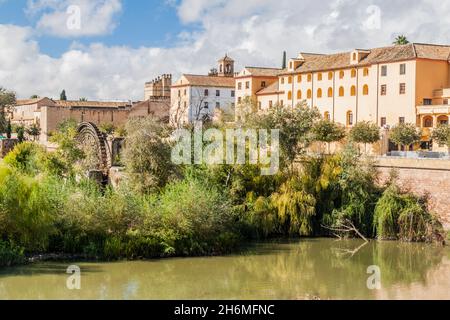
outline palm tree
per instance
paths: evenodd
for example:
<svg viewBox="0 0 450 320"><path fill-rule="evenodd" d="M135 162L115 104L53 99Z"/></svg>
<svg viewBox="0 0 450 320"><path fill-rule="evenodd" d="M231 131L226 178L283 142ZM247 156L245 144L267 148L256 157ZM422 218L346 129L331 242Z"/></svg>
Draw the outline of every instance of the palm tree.
<svg viewBox="0 0 450 320"><path fill-rule="evenodd" d="M410 43L406 36L404 35L400 35L396 37L394 42L392 43L395 45L405 45Z"/></svg>

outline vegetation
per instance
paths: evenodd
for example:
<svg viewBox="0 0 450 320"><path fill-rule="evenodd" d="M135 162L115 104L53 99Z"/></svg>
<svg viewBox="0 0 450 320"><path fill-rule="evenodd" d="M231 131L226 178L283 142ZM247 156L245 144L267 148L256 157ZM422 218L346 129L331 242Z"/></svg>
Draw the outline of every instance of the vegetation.
<svg viewBox="0 0 450 320"><path fill-rule="evenodd" d="M401 147L404 146L408 151L410 148L410 146L420 141L422 136L420 130L413 124L401 123L396 126L391 130L390 135L390 139L395 143Z"/></svg>
<svg viewBox="0 0 450 320"><path fill-rule="evenodd" d="M65 89L63 89L60 95L60 100L63 101L67 101L67 98Z"/></svg>
<svg viewBox="0 0 450 320"><path fill-rule="evenodd" d="M15 105L16 101L16 97L14 92L9 91L1 87L0 88L0 133L2 133L6 132L7 128L7 123L6 114L11 111L11 108Z"/></svg>
<svg viewBox="0 0 450 320"><path fill-rule="evenodd" d="M83 254L87 257L110 260L123 258L132 259L192 255L213 255L229 252L245 239L281 237L316 236L362 237L411 241L432 241L442 233L439 224L427 209L426 200L400 191L392 181L386 188L377 184L377 173L370 159L360 156L354 145L350 144L343 151L333 155L308 155L306 149L313 141L330 141L343 137L342 129L320 119L317 110L300 105L296 108L276 108L263 115L251 115L245 125L280 129L281 166L279 172L272 176L262 176L259 165L218 165L174 166L171 161L170 129L147 118L130 120L126 126L127 140L121 159L125 167L125 181L117 188L104 187L87 179L81 165L89 161L88 154L75 142L76 122L69 120L62 123L50 139L58 144L58 150L50 153L34 142L23 142L7 155L0 167L0 265L10 265L22 261L24 256L39 253Z"/></svg>
<svg viewBox="0 0 450 320"><path fill-rule="evenodd" d="M405 45L410 43L406 36L404 35L400 35L396 37L394 42L392 43L395 45Z"/></svg>
<svg viewBox="0 0 450 320"><path fill-rule="evenodd" d="M367 145L375 143L380 140L380 130L376 124L370 122L362 121L354 125L350 132L350 139L355 142L364 144L365 149L365 153L367 153Z"/></svg>
<svg viewBox="0 0 450 320"><path fill-rule="evenodd" d="M434 129L433 132L432 138L437 141L439 145L445 145L448 149L449 154L450 152L450 126L447 124L443 125L441 125Z"/></svg>
<svg viewBox="0 0 450 320"><path fill-rule="evenodd" d="M328 144L328 153L330 153L330 144L333 142L337 142L342 140L346 135L344 127L325 119L317 122L314 126L312 130L314 136L314 140L320 142Z"/></svg>

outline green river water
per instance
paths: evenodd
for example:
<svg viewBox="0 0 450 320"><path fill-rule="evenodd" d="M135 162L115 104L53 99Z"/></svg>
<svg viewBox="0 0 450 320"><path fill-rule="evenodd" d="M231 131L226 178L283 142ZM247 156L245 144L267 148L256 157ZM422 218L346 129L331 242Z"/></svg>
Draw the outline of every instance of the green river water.
<svg viewBox="0 0 450 320"><path fill-rule="evenodd" d="M336 241L332 239L304 239L296 241L287 241L252 244L236 255L202 258L179 258L130 262L100 263L42 263L0 270L0 299L227 299L433 299L450 299L450 248L424 244L409 244L393 242L373 242L366 244L357 240ZM81 270L81 290L69 290L65 284L69 276L66 272L68 265L78 265ZM370 276L367 272L368 266L378 266L381 273L381 290L368 289L367 281Z"/></svg>

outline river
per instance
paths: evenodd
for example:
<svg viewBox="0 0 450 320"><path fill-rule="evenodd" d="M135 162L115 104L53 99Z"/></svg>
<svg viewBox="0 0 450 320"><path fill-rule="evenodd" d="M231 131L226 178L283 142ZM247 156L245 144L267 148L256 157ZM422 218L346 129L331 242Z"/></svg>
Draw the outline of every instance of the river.
<svg viewBox="0 0 450 320"><path fill-rule="evenodd" d="M0 270L0 299L228 299L413 299L450 299L450 248L424 244L410 244L394 242L373 242L366 244L357 240L336 241L332 239L303 239L294 241L280 241L252 244L237 254L220 257L194 258L179 258L144 261L104 263L41 263ZM68 290L66 283L69 276L66 272L69 265L79 265L81 290ZM380 271L379 277L369 283L379 280L382 289L369 289L367 281L372 274L368 274L368 269Z"/></svg>

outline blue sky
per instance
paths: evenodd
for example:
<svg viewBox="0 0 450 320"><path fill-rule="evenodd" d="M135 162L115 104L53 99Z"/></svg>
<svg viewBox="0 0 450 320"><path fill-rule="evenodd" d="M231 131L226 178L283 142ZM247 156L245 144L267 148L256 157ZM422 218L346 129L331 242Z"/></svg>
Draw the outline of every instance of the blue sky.
<svg viewBox="0 0 450 320"><path fill-rule="evenodd" d="M124 0L122 3L123 10L118 15L120 21L113 33L89 37L85 37L77 38L76 41L82 44L87 45L93 42L100 42L110 46L120 46L124 45L136 48L141 46L152 47L168 47L172 46L178 34L183 30L191 31L200 28L195 23L187 24L182 24L177 15L176 7L168 2L157 0ZM3 24L10 24L34 27L39 17L27 13L27 4L28 0L4 0L0 0L0 22ZM70 38L63 38L44 34L37 37L42 52L55 57L59 56L69 49L74 39Z"/></svg>
<svg viewBox="0 0 450 320"><path fill-rule="evenodd" d="M183 73L206 74L225 53L235 59L237 72L244 66L261 66L280 67L282 54L285 49L290 57L295 57L301 52L331 53L390 45L397 35L405 34L410 41L443 44L450 44L450 1L425 0L187 0L0 0L0 86L16 91L18 97L25 98L33 95L57 97L63 88L70 98L142 100L144 83L162 74L172 74L175 79ZM68 10L74 6L80 10L80 28L71 29L67 26L72 17Z"/></svg>

